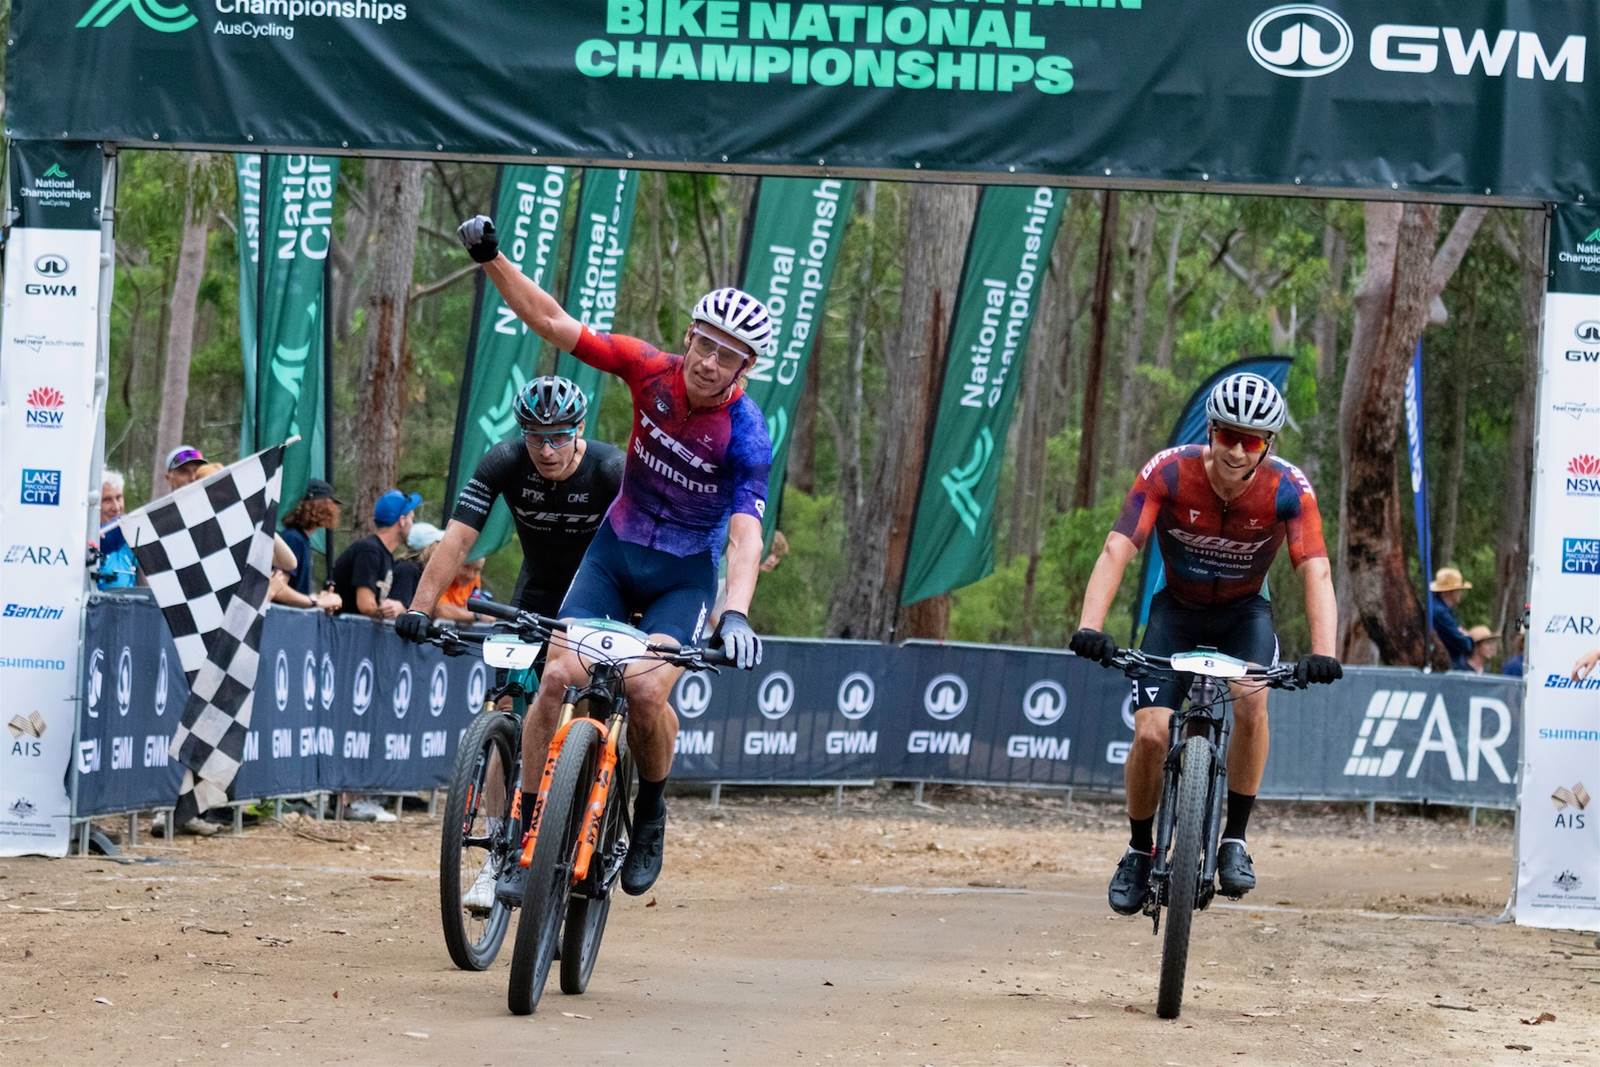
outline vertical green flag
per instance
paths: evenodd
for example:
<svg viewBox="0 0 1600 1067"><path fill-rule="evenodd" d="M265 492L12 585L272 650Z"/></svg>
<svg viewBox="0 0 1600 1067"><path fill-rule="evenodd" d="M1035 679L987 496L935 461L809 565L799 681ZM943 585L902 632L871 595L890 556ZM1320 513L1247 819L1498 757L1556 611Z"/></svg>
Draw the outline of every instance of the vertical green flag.
<svg viewBox="0 0 1600 1067"><path fill-rule="evenodd" d="M848 221L853 195L853 182L836 179L766 178L759 183L744 267L744 289L765 302L775 325L773 352L759 358L748 377L747 392L765 415L773 450L763 535L769 542L776 523L790 442L789 433L804 385L806 364L821 326L827 292Z"/></svg>
<svg viewBox="0 0 1600 1067"><path fill-rule="evenodd" d="M573 260L569 268L565 310L598 333L612 330L617 307L618 289L625 264L638 189L637 171L589 169L584 172L577 216ZM588 398L591 417L598 411L605 375L565 353L558 354L555 372L576 382Z"/></svg>
<svg viewBox="0 0 1600 1067"><path fill-rule="evenodd" d="M993 570L994 558L992 517L1008 429L1019 385L1038 294L1067 194L1063 189L995 185L984 190L972 233L952 328L939 408L928 451L902 591L902 603L909 604L976 581Z"/></svg>
<svg viewBox="0 0 1600 1067"><path fill-rule="evenodd" d="M455 492L470 479L482 455L516 428L512 409L516 393L533 377L540 340L513 312L479 272L475 321L462 384L445 515L453 510ZM551 287L559 254L563 217L572 175L566 167L510 165L500 167L494 215L501 251L528 277L547 290ZM498 500L474 547L472 558L483 558L505 544L511 534L511 518L505 502Z"/></svg>
<svg viewBox="0 0 1600 1067"><path fill-rule="evenodd" d="M255 384L255 448L268 447L296 434L303 439L284 453L281 513L299 501L310 477L325 477L324 412L329 384L325 380L325 270L333 234L333 210L339 158L308 155L273 155L268 160L262 198L260 238L263 255L260 266Z"/></svg>
<svg viewBox="0 0 1600 1067"><path fill-rule="evenodd" d="M239 264L238 314L243 366L243 391L239 455L247 455L257 451L254 430L256 383L256 340L263 156L256 154L235 154L237 201L236 240Z"/></svg>

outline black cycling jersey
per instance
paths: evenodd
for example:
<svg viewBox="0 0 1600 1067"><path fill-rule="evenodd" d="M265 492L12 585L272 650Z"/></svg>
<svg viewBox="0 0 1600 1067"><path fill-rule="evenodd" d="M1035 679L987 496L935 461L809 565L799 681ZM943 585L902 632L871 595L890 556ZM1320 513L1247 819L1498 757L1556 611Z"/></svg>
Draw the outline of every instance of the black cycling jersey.
<svg viewBox="0 0 1600 1067"><path fill-rule="evenodd" d="M506 500L524 552L523 573L518 584L518 605L524 609L550 613L558 606L602 520L619 491L624 469L624 453L612 444L590 440L576 471L563 481L553 481L540 475L520 438L497 443L481 459L472 478L460 491L453 518L482 531L496 497Z"/></svg>

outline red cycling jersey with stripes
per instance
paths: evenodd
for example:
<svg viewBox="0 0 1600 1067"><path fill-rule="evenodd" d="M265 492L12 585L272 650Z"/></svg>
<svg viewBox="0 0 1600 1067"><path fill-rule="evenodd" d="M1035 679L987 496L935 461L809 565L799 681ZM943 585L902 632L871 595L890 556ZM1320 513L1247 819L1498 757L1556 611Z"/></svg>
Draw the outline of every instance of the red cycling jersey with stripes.
<svg viewBox="0 0 1600 1067"><path fill-rule="evenodd" d="M1258 468L1241 496L1226 502L1215 491L1205 471L1203 444L1171 448L1154 456L1136 478L1113 529L1142 548L1154 529L1163 560L1167 589L1182 602L1197 606L1229 604L1258 594L1280 546L1287 542L1291 563L1297 568L1304 560L1327 556L1319 510L1311 484L1297 466L1271 455Z"/></svg>

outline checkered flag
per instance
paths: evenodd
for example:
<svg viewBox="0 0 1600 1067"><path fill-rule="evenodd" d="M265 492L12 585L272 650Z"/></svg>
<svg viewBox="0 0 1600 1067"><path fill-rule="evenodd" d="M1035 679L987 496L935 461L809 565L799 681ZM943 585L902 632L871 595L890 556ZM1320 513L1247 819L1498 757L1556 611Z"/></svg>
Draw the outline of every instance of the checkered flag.
<svg viewBox="0 0 1600 1067"><path fill-rule="evenodd" d="M122 528L166 620L191 691L170 752L186 770L174 817L179 824L213 807L227 804L228 790L241 764L259 665L259 647L268 594L284 447L280 445L257 453L122 518Z"/></svg>

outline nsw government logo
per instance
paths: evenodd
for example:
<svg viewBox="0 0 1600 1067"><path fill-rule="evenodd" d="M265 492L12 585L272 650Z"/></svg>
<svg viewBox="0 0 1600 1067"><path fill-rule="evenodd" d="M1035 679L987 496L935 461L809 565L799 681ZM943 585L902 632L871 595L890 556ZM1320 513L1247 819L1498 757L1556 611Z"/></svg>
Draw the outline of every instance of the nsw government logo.
<svg viewBox="0 0 1600 1067"><path fill-rule="evenodd" d="M1562 573L1567 574L1592 575L1600 574L1600 538L1592 537L1564 538L1562 544Z"/></svg>
<svg viewBox="0 0 1600 1067"><path fill-rule="evenodd" d="M1568 496L1600 497L1600 457L1590 454L1580 454L1572 457L1566 468L1565 491Z"/></svg>
<svg viewBox="0 0 1600 1067"><path fill-rule="evenodd" d="M52 387L42 386L30 390L26 397L25 427L37 429L61 429L64 417L64 396L61 391Z"/></svg>
<svg viewBox="0 0 1600 1067"><path fill-rule="evenodd" d="M1342 17L1325 7L1313 4L1284 4L1269 9L1257 17L1249 27L1247 42L1251 57L1265 69L1284 77L1311 78L1330 74L1346 64L1353 53L1353 35L1349 25Z"/></svg>

